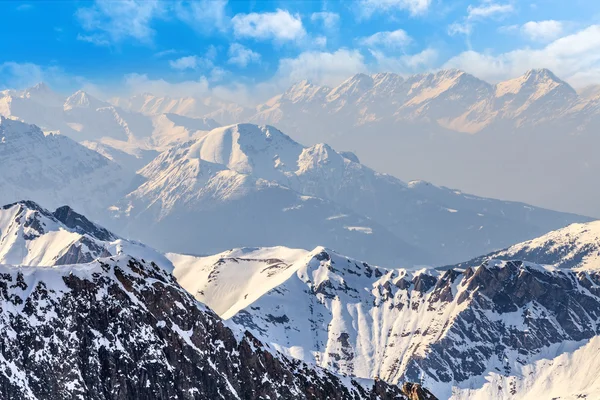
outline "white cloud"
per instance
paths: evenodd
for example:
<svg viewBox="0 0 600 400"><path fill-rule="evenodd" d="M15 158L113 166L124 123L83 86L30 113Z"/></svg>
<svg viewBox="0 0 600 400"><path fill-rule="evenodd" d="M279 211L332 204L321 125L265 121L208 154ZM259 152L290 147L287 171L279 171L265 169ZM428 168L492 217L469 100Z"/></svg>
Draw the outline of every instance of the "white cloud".
<svg viewBox="0 0 600 400"><path fill-rule="evenodd" d="M281 59L274 79L276 84L282 87L285 87L292 83L307 79L315 84L332 86L340 83L352 75L361 72L367 71L363 56L356 50L340 49L334 52L307 51L300 54L295 58L289 58Z"/></svg>
<svg viewBox="0 0 600 400"><path fill-rule="evenodd" d="M273 12L242 14L237 14L231 20L235 37L247 37L261 40L272 39L279 41L294 41L304 37L306 33L299 15L293 15L285 10L278 9L277 11Z"/></svg>
<svg viewBox="0 0 600 400"><path fill-rule="evenodd" d="M165 49L167 50L160 51L154 54L155 57L160 58L168 55L175 54L178 52L176 49Z"/></svg>
<svg viewBox="0 0 600 400"><path fill-rule="evenodd" d="M111 42L102 35L94 34L90 35L86 35L78 34L77 36L77 40L86 42L94 44L100 46L109 46Z"/></svg>
<svg viewBox="0 0 600 400"><path fill-rule="evenodd" d="M472 31L472 24L466 22L464 23L458 23L458 22L452 24L448 26L448 34L452 36L459 34L470 35Z"/></svg>
<svg viewBox="0 0 600 400"><path fill-rule="evenodd" d="M318 35L320 36L317 36L312 39L313 44L317 47L322 48L326 47L327 43L327 37L322 35Z"/></svg>
<svg viewBox="0 0 600 400"><path fill-rule="evenodd" d="M0 63L0 88L13 89L23 89L34 85L41 82L45 82L52 87L59 87L71 89L74 87L78 87L88 82L83 78L79 76L68 75L60 66L42 66L32 63L22 63L9 61Z"/></svg>
<svg viewBox="0 0 600 400"><path fill-rule="evenodd" d="M180 70L194 69L198 69L202 63L202 59L197 56L187 56L174 60L169 60L169 64L173 69Z"/></svg>
<svg viewBox="0 0 600 400"><path fill-rule="evenodd" d="M121 1L101 0L97 0L92 6L79 8L75 14L84 29L90 32L94 32L94 40L89 40L93 43L102 44L109 40L112 42L119 42L125 39L132 38L144 43L151 43L155 32L150 26L153 19L164 12L163 3L157 0L127 0Z"/></svg>
<svg viewBox="0 0 600 400"><path fill-rule="evenodd" d="M191 55L182 57L169 61L169 65L174 69L182 71L187 70L195 70L202 69L206 70L211 69L215 67L214 62L217 55L217 48L213 45L209 45L204 55L204 56Z"/></svg>
<svg viewBox="0 0 600 400"><path fill-rule="evenodd" d="M209 32L215 28L221 31L225 31L229 24L229 19L226 14L226 10L227 0L198 0L190 2L179 2L175 3L175 15L181 20L187 23L195 29L200 31Z"/></svg>
<svg viewBox="0 0 600 400"><path fill-rule="evenodd" d="M435 49L427 48L418 53L410 55L404 55L396 57L391 57L380 51L371 51L372 56L375 58L376 62L374 69L381 72L394 72L402 74L411 74L424 71L432 68L438 59L438 53Z"/></svg>
<svg viewBox="0 0 600 400"><path fill-rule="evenodd" d="M311 15L311 21L316 23L317 22L321 22L324 28L330 30L335 29L338 25L340 18L339 14L332 12L328 12L324 11L322 12L316 12Z"/></svg>
<svg viewBox="0 0 600 400"><path fill-rule="evenodd" d="M75 14L83 29L92 34L86 35L79 35L77 39L103 46L118 43L127 39L133 39L143 44L151 44L156 33L152 26L153 21L158 18L173 17L188 24L196 30L207 32L217 29L223 31L227 30L230 21L226 14L227 0L166 1L162 0L97 0L90 6L78 8Z"/></svg>
<svg viewBox="0 0 600 400"><path fill-rule="evenodd" d="M208 79L203 76L196 81L186 81L174 83L166 81L162 79L150 79L146 74L133 74L125 75L125 87L130 94L151 93L157 96L188 97L201 97L205 96L210 92Z"/></svg>
<svg viewBox="0 0 600 400"><path fill-rule="evenodd" d="M426 13L431 5L432 0L362 0L359 4L360 12L363 16L368 17L377 12L387 12L395 9L400 10L408 10L411 15L413 16Z"/></svg>
<svg viewBox="0 0 600 400"><path fill-rule="evenodd" d="M484 0L481 4L477 6L469 5L467 8L467 15L463 18L461 22L456 22L449 25L447 31L449 35L454 36L452 35L462 34L468 36L472 33L474 24L479 21L489 18L500 17L515 10L512 4L501 4L495 3L489 0Z"/></svg>
<svg viewBox="0 0 600 400"><path fill-rule="evenodd" d="M558 76L568 81L575 86L580 86L592 83L600 83L600 25L592 25L576 33L562 37L539 49L523 48L500 54L482 53L474 51L464 52L454 57L445 63L444 67L460 68L481 78L491 81L497 81L511 78L521 75L527 70L533 68L547 68L551 70Z"/></svg>
<svg viewBox="0 0 600 400"><path fill-rule="evenodd" d="M467 9L468 14L467 17L469 19L484 18L488 18L494 16L509 13L514 11L514 7L510 4L500 4L489 2L485 2L478 6L474 6L470 5Z"/></svg>
<svg viewBox="0 0 600 400"><path fill-rule="evenodd" d="M564 27L562 22L554 20L546 20L544 21L530 21L524 24L521 29L526 36L532 40L537 41L549 41L557 38L563 33Z"/></svg>
<svg viewBox="0 0 600 400"><path fill-rule="evenodd" d="M244 46L238 43L232 43L229 48L228 54L229 58L228 63L236 65L240 67L246 67L249 63L256 62L260 61L260 54L259 54Z"/></svg>
<svg viewBox="0 0 600 400"><path fill-rule="evenodd" d="M376 33L368 37L363 38L359 39L359 43L364 46L375 47L398 48L404 47L412 41L411 37L402 29L400 29L393 31L385 31Z"/></svg>

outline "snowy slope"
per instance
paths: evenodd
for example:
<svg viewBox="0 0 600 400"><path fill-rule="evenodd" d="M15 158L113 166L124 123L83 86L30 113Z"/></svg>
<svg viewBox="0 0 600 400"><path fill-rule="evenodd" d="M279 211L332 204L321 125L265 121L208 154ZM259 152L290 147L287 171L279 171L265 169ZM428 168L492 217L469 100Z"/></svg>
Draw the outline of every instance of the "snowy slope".
<svg viewBox="0 0 600 400"><path fill-rule="evenodd" d="M191 398L204 400L276 398L297 399L384 400L431 400L432 396L405 397L400 387L372 381L361 384L278 354L252 336L223 321L179 286L168 271L158 263L125 255L100 259L91 263L59 266L53 268L0 265L0 325L4 334L0 338L0 347L4 350L0 362L0 397L8 399L65 399L80 398L117 399L150 398L154 399ZM421 394L429 394L419 387Z"/></svg>
<svg viewBox="0 0 600 400"><path fill-rule="evenodd" d="M273 127L248 124L238 124L215 129L198 139L164 152L139 172L148 180L118 204L120 219L131 219L129 232L156 246L163 238L149 236L144 226L158 222L170 229L155 230L167 236L179 233L164 244L179 240L178 248L161 247L169 250L196 254L218 252L232 247L285 245L290 247L311 248L323 244L354 257L369 259L385 265L401 260L419 264L458 261L534 237L572 222L590 220L583 217L550 211L522 204L481 198L418 181L407 184L392 176L378 173L360 163L355 155L337 152L325 144L304 147ZM176 228L176 221L189 221L190 228L183 231ZM421 249L425 257L418 259L409 247ZM200 226L194 221L206 221Z"/></svg>
<svg viewBox="0 0 600 400"><path fill-rule="evenodd" d="M216 162L206 161L201 158L198 148L193 143L177 147L161 154L139 173L148 180L116 205L112 222L114 229L163 250L195 254L208 254L234 247L287 245L291 247L310 248L324 243L358 257L369 255L386 264L411 264L430 259L425 252L401 240L380 224L326 199L304 195L272 181L263 179L250 173L240 173ZM234 158L236 153L217 146L209 154L214 161L228 162L239 169L267 167L265 163L249 163L247 157ZM276 170L266 169L275 175Z"/></svg>
<svg viewBox="0 0 600 400"><path fill-rule="evenodd" d="M600 333L600 275L598 271L576 272L521 262L489 261L478 267L445 271L389 269L374 266L342 256L330 250L320 247L310 252L278 248L266 249L239 249L208 257L168 255L175 266L175 275L182 286L222 315L245 327L286 354L324 366L333 370L362 377L375 377L392 382L407 380L421 381L440 398L446 398L465 389L485 390L488 375L518 376L541 360L550 360L575 350ZM498 398L505 398L512 386L507 384ZM518 388L528 394L527 382ZM545 386L540 382L537 391ZM573 395L580 387L573 387Z"/></svg>
<svg viewBox="0 0 600 400"><path fill-rule="evenodd" d="M569 268L579 270L594 270L600 268L600 220L583 224L573 224L531 240L516 244L505 249L491 253L457 265L456 267L464 268L477 265L488 259L518 259L559 268Z"/></svg>
<svg viewBox="0 0 600 400"><path fill-rule="evenodd" d="M68 206L63 206L52 212L44 209L36 203L29 201L21 201L16 203L3 206L0 210L0 264L5 264L39 266L50 266L79 263L87 263L99 258L125 254L158 262L165 268L171 270L172 266L163 255L140 243L123 239L90 221L84 216L77 213Z"/></svg>
<svg viewBox="0 0 600 400"><path fill-rule="evenodd" d="M583 343L569 343L556 349L556 357L552 353L547 354L545 358L517 369L517 373L507 376L495 373L491 373L485 378L489 381L480 389L474 390L459 390L453 395L452 400L499 400L508 398L518 400L551 398L564 400L593 399L600 396L600 377L597 372L600 367L600 358L596 357L600 349L600 336L597 336Z"/></svg>
<svg viewBox="0 0 600 400"><path fill-rule="evenodd" d="M293 398L367 400L379 399L436 400L427 390L417 385L391 386L379 381L357 380L336 376L329 372L286 357L231 322L225 322L179 286L172 275L173 264L161 254L139 243L122 239L65 206L52 213L29 201L23 201L0 208L0 288L0 327L5 334L0 338L0 347L5 350L0 358L0 397L27 399L89 397L86 393L89 387L97 388L103 399L140 398L179 398L182 391L189 391L197 399L222 399ZM127 377L127 385L121 385L119 377Z"/></svg>
<svg viewBox="0 0 600 400"><path fill-rule="evenodd" d="M41 84L23 91L8 91L0 92L0 115L36 124L45 131L59 132L77 141L85 143L91 148L100 150L102 154L122 152L130 155L129 160L115 156L115 161L123 161L122 167L129 167L137 164L135 160L143 160L139 153L153 151L162 151L175 144L187 141L219 126L215 120L208 118L190 118L174 114L159 114L151 116L136 112L128 111L96 98L88 93L80 90L65 99L51 91L46 85Z"/></svg>
<svg viewBox="0 0 600 400"><path fill-rule="evenodd" d="M29 199L41 202L53 208L68 204L76 208L95 215L116 199L123 195L129 187L133 176L111 161L64 136L51 134L45 135L38 127L0 117L0 200L0 204L6 204L24 199Z"/></svg>

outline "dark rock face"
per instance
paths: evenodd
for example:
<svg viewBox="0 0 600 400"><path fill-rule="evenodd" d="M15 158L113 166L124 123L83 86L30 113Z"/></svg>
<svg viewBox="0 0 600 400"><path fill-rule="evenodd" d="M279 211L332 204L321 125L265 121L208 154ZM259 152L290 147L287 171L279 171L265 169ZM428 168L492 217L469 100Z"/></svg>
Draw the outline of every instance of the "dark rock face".
<svg viewBox="0 0 600 400"><path fill-rule="evenodd" d="M442 307L447 307L453 301L466 306L453 320L448 322L446 333L438 340L430 344L428 354L424 357L412 357L403 377L408 381L416 381L423 372L440 382L462 381L484 373L492 364L497 365L494 369L498 372L509 374L511 370L510 361L503 365L503 360L508 360L511 354L517 354L516 362L522 363L545 347L565 341L580 341L600 334L600 272L576 272L565 270L546 270L541 267L517 261L490 261L475 269L468 269L462 274L450 269L438 282L430 299L434 301L442 301ZM459 279L458 286L459 295L452 301L449 287L455 279ZM433 295L446 292L446 297ZM443 280L454 275L454 279Z"/></svg>
<svg viewBox="0 0 600 400"><path fill-rule="evenodd" d="M18 267L0 267L0 323L3 333L0 337L0 398L7 399L201 399L380 399L406 399L399 387L377 382L368 389L349 379L343 382L331 373L285 357L271 350L248 333L235 333L219 317L196 301L176 283L173 277L154 264L124 256L117 259L104 259L90 265L47 268ZM429 399L429 397L408 397L412 399Z"/></svg>
<svg viewBox="0 0 600 400"><path fill-rule="evenodd" d="M430 392L419 384L411 383L407 382L402 385L402 392L407 396L409 400L437 400L437 398Z"/></svg>
<svg viewBox="0 0 600 400"><path fill-rule="evenodd" d="M77 213L68 206L61 206L51 214L58 220L68 227L74 229L80 233L84 233L103 241L110 241L115 240L118 238L107 230L95 224L82 215Z"/></svg>
<svg viewBox="0 0 600 400"><path fill-rule="evenodd" d="M61 207L52 213L31 201L22 201L2 207L2 211L14 208L14 219L8 223L8 228L13 226L22 227L22 237L26 242L35 240L49 233L53 230L65 230L71 232L78 233L80 237L64 245L64 249L55 256L51 265L59 265L88 263L98 258L108 257L112 255L107 249L109 242L119 239L116 235L90 221L67 206Z"/></svg>

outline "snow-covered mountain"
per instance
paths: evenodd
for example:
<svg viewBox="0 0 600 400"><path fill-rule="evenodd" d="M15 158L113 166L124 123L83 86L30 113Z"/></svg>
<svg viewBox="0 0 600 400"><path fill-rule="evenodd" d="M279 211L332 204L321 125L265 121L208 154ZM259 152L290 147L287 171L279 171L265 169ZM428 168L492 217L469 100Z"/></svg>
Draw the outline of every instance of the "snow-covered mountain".
<svg viewBox="0 0 600 400"><path fill-rule="evenodd" d="M45 131L58 132L84 144L93 150L97 150L127 168L145 165L148 161L148 153L162 151L173 145L196 138L221 125L211 118L191 118L173 114L160 114L149 116L136 112L128 111L98 99L81 89L65 99L50 90L46 85L41 84L23 91L8 91L0 92L0 115L36 124Z"/></svg>
<svg viewBox="0 0 600 400"><path fill-rule="evenodd" d="M199 139L165 151L139 172L147 180L117 205L119 219L128 224L124 231L162 249L195 254L209 254L233 247L286 245L290 247L309 248L324 244L357 258L371 259L380 264L455 262L534 237L573 222L590 220L584 217L550 211L522 204L481 198L418 181L407 184L389 175L378 173L360 163L355 155L337 152L325 144L304 147L273 127L239 124L215 129Z"/></svg>
<svg viewBox="0 0 600 400"><path fill-rule="evenodd" d="M518 259L559 268L569 268L579 270L597 269L600 265L600 221L594 221L589 223L573 224L534 239L513 245L507 248L456 265L456 267L465 268L478 265L488 259L496 259L505 260Z"/></svg>
<svg viewBox="0 0 600 400"><path fill-rule="evenodd" d="M301 143L309 145L326 141L335 148L355 151L364 163L379 171L406 178L419 178L491 197L522 201L554 209L567 210L600 217L600 207L592 200L600 195L597 186L591 185L600 168L595 150L600 146L600 137L595 134L600 128L600 101L593 87L578 93L547 69L529 70L521 77L495 84L490 84L460 70L447 70L405 77L389 73L370 75L358 74L334 88L316 86L305 81L292 86L286 91L258 107L250 122L275 125ZM558 191L556 181L562 183ZM569 196L577 191L580 196Z"/></svg>
<svg viewBox="0 0 600 400"><path fill-rule="evenodd" d="M399 122L403 121L433 123L445 128L461 132L475 133L502 121L509 121L514 128L524 124L535 125L547 119L557 119L557 112L568 112L578 100L578 94L566 83L558 78L550 71L545 69L531 70L521 77L492 85L460 70L449 69L433 73L421 74L405 77L391 73L380 73L373 75L357 74L333 88L315 86L306 81L294 85L284 93L257 107L259 111L250 121L277 124L283 128L299 126L309 114L320 123L325 116L345 126L360 125L385 120ZM298 133L309 142L313 142L316 137L325 140L344 132L306 132L289 130L294 134Z"/></svg>
<svg viewBox="0 0 600 400"><path fill-rule="evenodd" d="M424 251L404 242L380 224L330 200L302 194L273 180L285 172L272 165L283 165L294 160L288 158L290 147L302 151L301 147L273 128L248 125L237 125L213 131L203 139L176 147L161 154L139 172L147 180L115 206L113 223L117 230L164 250L196 254L205 254L247 244L264 246L282 244L289 246L310 248L320 243L326 243L358 256L371 255L383 263L408 264L430 259ZM281 158L274 158L275 151L280 154Z"/></svg>
<svg viewBox="0 0 600 400"><path fill-rule="evenodd" d="M580 271L542 266L521 261L488 260L481 265L464 269L453 268L445 271L392 269L378 267L346 257L322 247L309 251L282 248L238 249L207 257L168 254L175 267L175 275L182 286L221 315L244 327L285 354L344 373L362 377L376 377L393 383L407 379L421 382L440 398L453 399L487 398L491 399L524 398L534 393L550 398L557 393L574 398L582 393L594 398L600 395L595 379L578 379L578 384L555 391L548 379L553 372L564 378L582 369L565 370L560 363L583 358L582 349L593 349L600 333L600 265ZM594 366L593 361L588 358L585 365Z"/></svg>
<svg viewBox="0 0 600 400"><path fill-rule="evenodd" d="M95 215L101 210L127 192L134 176L115 163L62 135L44 134L38 127L0 117L0 204L7 204L23 199L29 199L44 203L51 207L58 207L66 204Z"/></svg>
<svg viewBox="0 0 600 400"><path fill-rule="evenodd" d="M15 262L18 266L0 265L0 319L2 356L0 360L0 397L8 399L70 399L75 397L105 399L144 398L253 399L259 398L373 400L436 400L432 394L418 384L389 385L381 381L358 380L334 375L330 372L285 356L234 324L222 320L178 285L171 273L174 267L164 256L140 244L125 241L67 207L62 207L51 213L33 202L22 201L0 209L0 263Z"/></svg>
<svg viewBox="0 0 600 400"><path fill-rule="evenodd" d="M74 211L68 206L59 207L56 211L51 212L31 201L20 201L13 204L6 205L0 208L0 264L39 266L52 266L68 264L78 264L91 262L95 259L126 254L131 256L153 260L168 268L173 268L163 255L140 243L121 238L102 227L90 221L84 216Z"/></svg>
<svg viewBox="0 0 600 400"><path fill-rule="evenodd" d="M127 98L117 97L110 99L111 103L123 109L152 116L164 114L177 114L185 117L196 118L213 118L225 124L229 124L243 122L253 114L254 110L234 103L225 101L212 97L201 98L187 97L175 98L167 96L158 96L148 93L144 93Z"/></svg>

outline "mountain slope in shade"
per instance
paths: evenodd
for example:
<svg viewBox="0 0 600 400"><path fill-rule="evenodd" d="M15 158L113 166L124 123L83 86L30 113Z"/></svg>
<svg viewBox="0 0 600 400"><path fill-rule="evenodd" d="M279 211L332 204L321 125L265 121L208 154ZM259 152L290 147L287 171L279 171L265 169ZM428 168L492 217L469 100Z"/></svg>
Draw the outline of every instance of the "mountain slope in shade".
<svg viewBox="0 0 600 400"><path fill-rule="evenodd" d="M337 377L331 373L279 355L249 334L231 328L205 307L197 302L177 284L171 275L153 262L124 256L100 259L92 263L49 268L0 266L0 284L4 289L0 294L0 323L5 333L0 339L4 354L0 361L0 395L4 398L39 399L69 399L73 398L106 399L172 398L191 399L252 399L267 398L300 399L407 399L398 387L379 382L363 386L354 380ZM414 399L434 399L429 396Z"/></svg>
<svg viewBox="0 0 600 400"><path fill-rule="evenodd" d="M102 227L90 221L67 206L63 206L52 212L44 209L32 201L22 201L0 207L0 264L40 266L50 266L87 263L99 258L126 254L137 257L150 259L160 263L166 269L172 270L171 265L164 256L152 249L140 243L123 239Z"/></svg>
<svg viewBox="0 0 600 400"><path fill-rule="evenodd" d="M217 252L231 247L284 245L290 247L311 248L323 244L355 257L371 259L386 266L401 260L422 264L457 261L534 237L572 222L589 221L588 218L545 210L524 204L482 198L419 181L406 184L390 175L378 173L360 163L355 155L337 152L325 143L304 147L273 127L248 124L238 124L215 129L198 139L166 151L138 172L148 180L119 203L121 220L131 220L129 233L157 246L160 241L180 241L168 250L195 254ZM158 222L172 230L156 229L173 239L152 237L145 227ZM176 225L187 221L192 225L184 231L177 230ZM418 253L408 247L421 249L420 259L414 258ZM191 221L206 221L201 226Z"/></svg>
<svg viewBox="0 0 600 400"><path fill-rule="evenodd" d="M310 252L273 248L269 249L239 249L208 257L168 255L175 266L175 275L180 283L197 298L287 354L344 373L362 377L376 377L391 382L413 380L421 382L440 398L470 398L452 396L466 389L478 390L485 386L488 377L496 374L508 377L519 373L527 365L573 351L600 333L600 265L587 271L562 270L519 261L491 260L477 267L444 271L389 269L374 266L342 256L323 247ZM507 398L511 385L506 385L498 398ZM580 388L573 388L574 395Z"/></svg>
<svg viewBox="0 0 600 400"><path fill-rule="evenodd" d="M571 343L567 344L555 354L550 353L543 359L530 364L523 365L516 374L508 376L495 373L490 374L486 377L488 381L481 389L457 391L454 398L468 400L499 400L509 398L519 400L539 398L547 398L550 393L552 399L573 400L591 398L596 398L600 392L600 383L597 372L600 367L600 359L596 356L600 350L600 337L597 336L583 343Z"/></svg>
<svg viewBox="0 0 600 400"><path fill-rule="evenodd" d="M303 195L277 183L229 169L224 165L202 160L186 146L180 146L161 154L139 173L148 180L117 204L112 223L118 231L161 249L192 254L209 253L243 245L270 246L279 244L309 248L323 242L358 256L370 254L383 263L410 264L428 259L428 254L413 246L403 242L381 225L333 202L316 197ZM241 169L247 158L236 159L227 157ZM219 157L224 154L211 153L211 157Z"/></svg>
<svg viewBox="0 0 600 400"><path fill-rule="evenodd" d="M51 134L45 135L38 127L0 117L0 201L1 205L25 199L31 199L55 207L69 204L78 209L83 210L93 215L124 194L129 187L133 176L111 161L64 136Z"/></svg>
<svg viewBox="0 0 600 400"><path fill-rule="evenodd" d="M488 259L499 259L503 260L518 259L559 268L567 268L579 270L597 269L600 264L600 220L583 224L573 224L566 227L549 233L540 237L514 245L508 248L491 253L454 266L464 268L478 265Z"/></svg>

